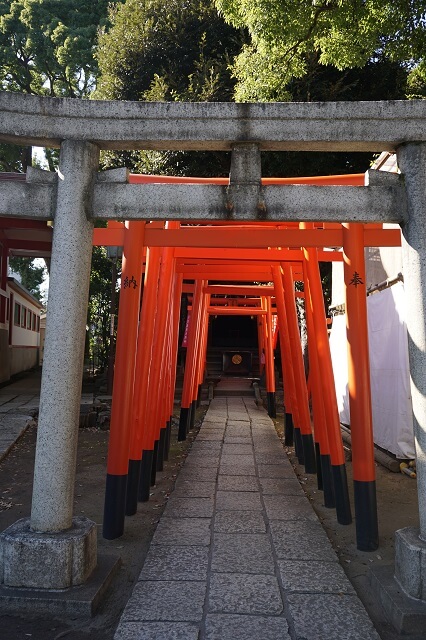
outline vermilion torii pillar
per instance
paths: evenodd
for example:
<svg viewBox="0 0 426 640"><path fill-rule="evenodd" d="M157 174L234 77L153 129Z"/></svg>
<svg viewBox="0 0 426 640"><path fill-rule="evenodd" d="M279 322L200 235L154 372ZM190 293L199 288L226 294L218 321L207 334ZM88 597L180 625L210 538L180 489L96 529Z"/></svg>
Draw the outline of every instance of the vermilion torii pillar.
<svg viewBox="0 0 426 640"><path fill-rule="evenodd" d="M115 379L112 398L110 432L107 466L103 529L103 534L106 539L114 539L124 534L124 522L125 518L130 436L133 422L132 410L134 399L135 363L140 303L142 286L143 245L145 222L126 222L124 240L120 297L115 364Z"/></svg>
<svg viewBox="0 0 426 640"><path fill-rule="evenodd" d="M371 401L369 355L367 316L367 299L363 231L363 225L357 224L343 225L344 272L346 296L346 313L348 360L348 381L352 450L352 461L354 488L357 548L363 551L374 551L379 545L378 534L374 450Z"/></svg>

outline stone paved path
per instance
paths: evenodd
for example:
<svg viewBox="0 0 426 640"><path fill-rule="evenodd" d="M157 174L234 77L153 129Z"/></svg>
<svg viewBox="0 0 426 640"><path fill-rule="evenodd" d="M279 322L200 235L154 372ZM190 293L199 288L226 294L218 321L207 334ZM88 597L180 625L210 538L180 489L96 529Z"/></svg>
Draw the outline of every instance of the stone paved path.
<svg viewBox="0 0 426 640"><path fill-rule="evenodd" d="M283 640L380 640L378 635L340 565L327 537L300 486L267 413L248 398L216 398L211 404L155 533L142 571L116 631L115 640Z"/></svg>

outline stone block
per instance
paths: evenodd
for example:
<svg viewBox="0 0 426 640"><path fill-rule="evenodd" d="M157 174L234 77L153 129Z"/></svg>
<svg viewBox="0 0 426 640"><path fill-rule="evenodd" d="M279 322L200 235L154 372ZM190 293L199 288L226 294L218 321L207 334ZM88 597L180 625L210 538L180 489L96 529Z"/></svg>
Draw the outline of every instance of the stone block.
<svg viewBox="0 0 426 640"><path fill-rule="evenodd" d="M396 580L394 576L394 566L384 565L373 566L370 568L369 577L370 583L374 594L383 608L389 620L399 634L414 636L417 638L423 638L426 627L426 602L408 596Z"/></svg>
<svg viewBox="0 0 426 640"><path fill-rule="evenodd" d="M230 436L226 434L225 435L224 442L225 446L227 444L240 444L245 445L249 444L250 445L252 444L252 440L251 436Z"/></svg>
<svg viewBox="0 0 426 640"><path fill-rule="evenodd" d="M216 508L218 511L225 510L233 511L237 510L242 511L262 511L262 506L259 494L254 492L238 491L217 491L216 498Z"/></svg>
<svg viewBox="0 0 426 640"><path fill-rule="evenodd" d="M218 471L217 468L213 467L200 468L199 465L193 465L188 461L184 466L179 473L179 478L195 482L200 481L215 482L216 480Z"/></svg>
<svg viewBox="0 0 426 640"><path fill-rule="evenodd" d="M295 478L261 478L260 482L263 495L284 495L306 497L297 479Z"/></svg>
<svg viewBox="0 0 426 640"><path fill-rule="evenodd" d="M214 573L211 578L208 602L209 613L224 613L260 615L280 615L284 609L277 580L273 575L265 575L229 574Z"/></svg>
<svg viewBox="0 0 426 640"><path fill-rule="evenodd" d="M158 524L153 537L153 543L159 544L182 545L201 545L209 546L211 537L211 518L182 518L168 517L163 515Z"/></svg>
<svg viewBox="0 0 426 640"><path fill-rule="evenodd" d="M127 623L132 622L159 621L176 621L199 622L202 618L206 587L205 582L161 581L142 581L137 583L123 613L122 621Z"/></svg>
<svg viewBox="0 0 426 640"><path fill-rule="evenodd" d="M255 467L253 462L253 464L221 464L219 468L219 475L240 476L256 476L256 471Z"/></svg>
<svg viewBox="0 0 426 640"><path fill-rule="evenodd" d="M245 465L250 465L254 464L254 460L253 453L248 454L250 455L230 455L222 454L221 459L221 465L238 465L236 466Z"/></svg>
<svg viewBox="0 0 426 640"><path fill-rule="evenodd" d="M228 455L246 455L253 456L253 448L251 443L245 444L230 444L225 442L223 446L222 451L223 456Z"/></svg>
<svg viewBox="0 0 426 640"><path fill-rule="evenodd" d="M214 496L216 488L216 484L214 482L192 481L178 478L173 491L173 496L178 497L192 497L209 498Z"/></svg>
<svg viewBox="0 0 426 640"><path fill-rule="evenodd" d="M281 462L277 464L266 464L258 463L258 472L260 478L294 478L295 474L294 470L290 463L284 458Z"/></svg>
<svg viewBox="0 0 426 640"><path fill-rule="evenodd" d="M202 581L207 579L208 555L208 548L205 546L185 546L158 544L151 544L143 567L138 580L171 580L194 581Z"/></svg>
<svg viewBox="0 0 426 640"><path fill-rule="evenodd" d="M214 531L221 533L266 533L266 526L263 516L260 512L246 511L220 511L216 513L214 524Z"/></svg>
<svg viewBox="0 0 426 640"><path fill-rule="evenodd" d="M165 509L164 514L167 517L194 518L208 518L212 517L214 504L212 498L185 498L175 497L172 495L169 500Z"/></svg>
<svg viewBox="0 0 426 640"><path fill-rule="evenodd" d="M370 640L380 640L380 638L360 601L356 596L348 595L298 594L289 594L287 597L290 615L294 624L296 638L309 638L309 640Z"/></svg>
<svg viewBox="0 0 426 640"><path fill-rule="evenodd" d="M344 593L355 594L353 587L342 568L337 562L307 561L278 560L277 564L279 568L282 583L285 590L296 593L327 593L342 594Z"/></svg>
<svg viewBox="0 0 426 640"><path fill-rule="evenodd" d="M74 517L71 529L56 533L40 533L30 530L30 518L22 519L13 524L0 535L0 576L1 582L10 587L21 587L47 589L64 589L69 587L83 584L94 570L97 562L97 535L95 523L83 517Z"/></svg>
<svg viewBox="0 0 426 640"><path fill-rule="evenodd" d="M237 476L233 475L229 476L225 475L218 475L218 490L223 491L255 491L259 491L258 481L255 476Z"/></svg>
<svg viewBox="0 0 426 640"><path fill-rule="evenodd" d="M420 539L419 534L419 530L413 527L409 527L395 531L395 577L407 594L411 597L426 601L426 542Z"/></svg>
<svg viewBox="0 0 426 640"><path fill-rule="evenodd" d="M319 523L307 520L297 520L293 521L270 521L272 539L276 554L279 559L290 560L311 560L337 562L337 557L324 531Z"/></svg>
<svg viewBox="0 0 426 640"><path fill-rule="evenodd" d="M274 452L256 452L255 456L257 464L281 464L285 459L284 452L280 451Z"/></svg>
<svg viewBox="0 0 426 640"><path fill-rule="evenodd" d="M317 522L317 517L306 497L302 496L264 495L264 502L267 515L269 519L289 521L287 520L307 519Z"/></svg>
<svg viewBox="0 0 426 640"><path fill-rule="evenodd" d="M241 615L223 614L208 614L206 620L206 640L275 640L288 637L288 625L285 617L271 616Z"/></svg>
<svg viewBox="0 0 426 640"><path fill-rule="evenodd" d="M228 572L252 574L274 574L274 564L271 545L267 534L226 534L216 533L214 539L212 558L212 571L228 573Z"/></svg>
<svg viewBox="0 0 426 640"><path fill-rule="evenodd" d="M180 622L144 622L140 623L136 622L121 622L118 627L114 636L114 640L198 640L199 636L199 624Z"/></svg>

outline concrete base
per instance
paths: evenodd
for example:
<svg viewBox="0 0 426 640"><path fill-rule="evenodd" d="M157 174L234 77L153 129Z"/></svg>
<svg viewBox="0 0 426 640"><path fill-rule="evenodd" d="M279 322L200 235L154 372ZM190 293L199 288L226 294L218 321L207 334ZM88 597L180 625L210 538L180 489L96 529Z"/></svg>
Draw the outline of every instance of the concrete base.
<svg viewBox="0 0 426 640"><path fill-rule="evenodd" d="M400 634L419 636L419 638L424 638L424 632L426 628L426 602L409 597L400 586L394 577L394 566L373 566L370 570L370 584L380 603L385 611L389 621Z"/></svg>
<svg viewBox="0 0 426 640"><path fill-rule="evenodd" d="M0 613L20 613L43 614L86 617L94 614L101 603L105 594L118 570L121 564L121 559L110 556L99 556L97 567L84 585L58 590L19 588L6 587L0 584Z"/></svg>
<svg viewBox="0 0 426 640"><path fill-rule="evenodd" d="M419 599L426 602L426 542L420 539L419 534L419 529L412 527L409 527L395 531L395 577L405 592L413 598Z"/></svg>
<svg viewBox="0 0 426 640"><path fill-rule="evenodd" d="M30 518L22 519L13 524L0 535L0 582L9 587L20 587L42 589L63 589L83 584L89 577L97 565L97 535L95 523L83 517L74 517L71 529L56 533L41 533L30 530Z"/></svg>

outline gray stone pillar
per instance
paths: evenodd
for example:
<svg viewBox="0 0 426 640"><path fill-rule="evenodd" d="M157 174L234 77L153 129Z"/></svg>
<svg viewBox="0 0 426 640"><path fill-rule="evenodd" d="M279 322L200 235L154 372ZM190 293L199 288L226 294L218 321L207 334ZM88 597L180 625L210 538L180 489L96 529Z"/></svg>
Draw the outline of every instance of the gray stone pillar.
<svg viewBox="0 0 426 640"><path fill-rule="evenodd" d="M31 517L31 529L41 532L60 531L71 527L72 521L77 443L85 337L92 245L93 222L90 218L91 200L91 190L98 165L99 149L92 144L65 140L61 148L56 215L55 215L44 357Z"/></svg>
<svg viewBox="0 0 426 640"><path fill-rule="evenodd" d="M93 186L98 165L99 151L94 144L76 141L65 141L61 147L60 163L53 240L45 346L40 405L31 519L21 520L3 533L0 542L0 581L10 586L22 586L48 588L63 588L82 583L96 566L96 525L85 518L73 518L73 503L85 333L91 258L93 222L90 217Z"/></svg>
<svg viewBox="0 0 426 640"><path fill-rule="evenodd" d="M402 244L404 283L406 295L406 320L408 332L411 389L413 410L414 433L416 446L418 495L420 523L420 529L403 529L396 532L395 576L407 593L412 597L426 599L426 221L426 143L411 143L400 146L397 153L399 167L405 179L408 216L403 228L403 240Z"/></svg>

